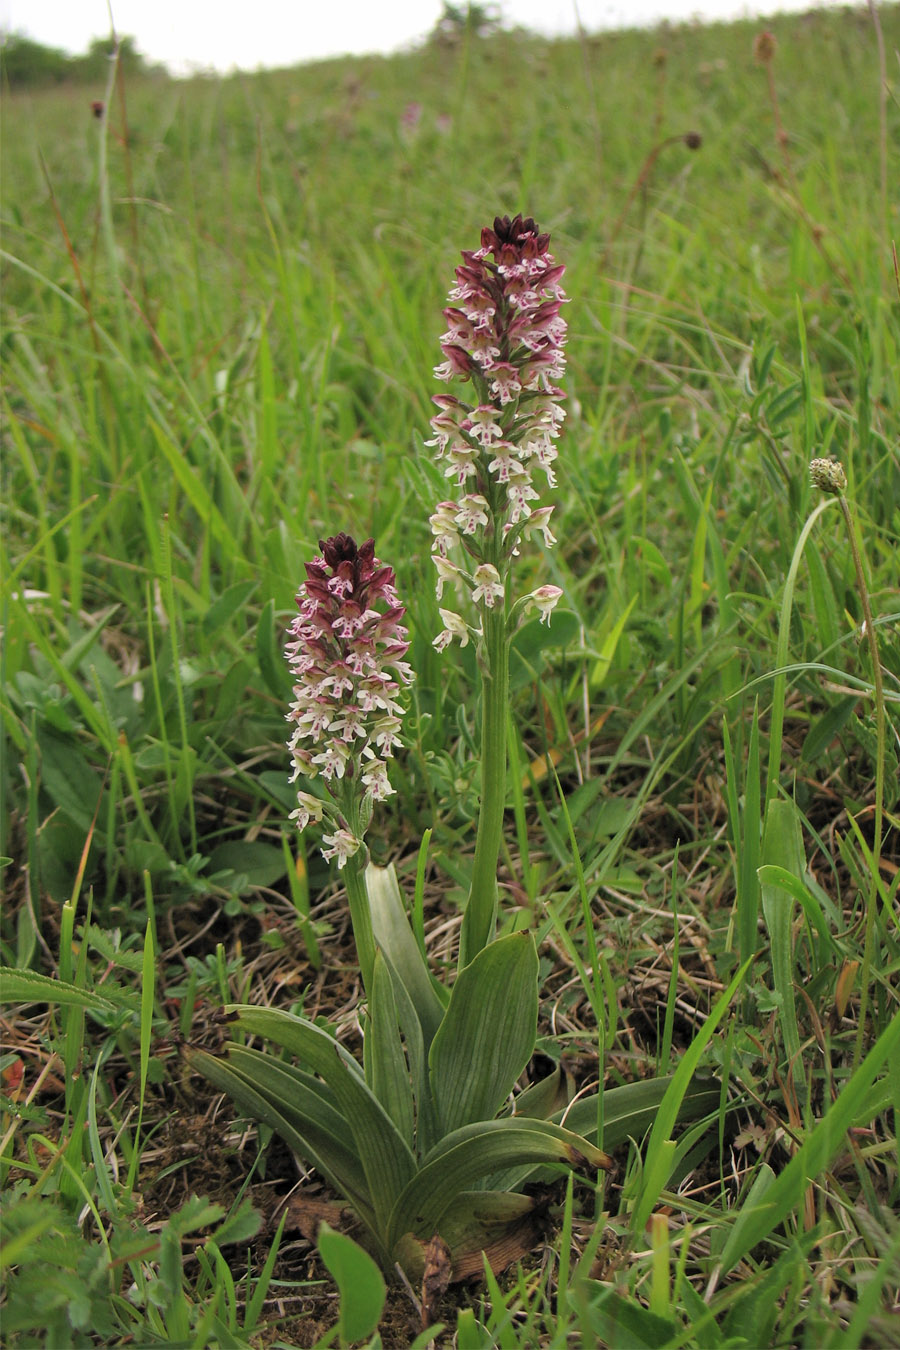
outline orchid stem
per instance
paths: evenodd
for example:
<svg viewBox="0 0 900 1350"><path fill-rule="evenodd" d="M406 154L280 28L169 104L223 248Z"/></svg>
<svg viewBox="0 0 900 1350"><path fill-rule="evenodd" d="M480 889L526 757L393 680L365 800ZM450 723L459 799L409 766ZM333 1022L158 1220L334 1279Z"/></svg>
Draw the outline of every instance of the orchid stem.
<svg viewBox="0 0 900 1350"><path fill-rule="evenodd" d="M364 847L347 859L344 870L345 882L355 943L362 981L366 995L370 998L375 954L375 945L368 894L365 881L365 872L369 851Z"/></svg>
<svg viewBox="0 0 900 1350"><path fill-rule="evenodd" d="M461 968L469 963L492 939L497 913L497 869L502 837L506 795L509 674L509 651L506 616L500 607L484 613L484 644L485 666L483 681L481 798L470 892L461 928L459 963Z"/></svg>

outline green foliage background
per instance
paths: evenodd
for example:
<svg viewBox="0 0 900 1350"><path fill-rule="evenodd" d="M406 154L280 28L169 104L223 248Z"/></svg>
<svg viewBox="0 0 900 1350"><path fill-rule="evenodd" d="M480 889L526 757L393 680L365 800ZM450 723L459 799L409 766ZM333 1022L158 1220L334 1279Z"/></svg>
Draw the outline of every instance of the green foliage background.
<svg viewBox="0 0 900 1350"><path fill-rule="evenodd" d="M568 268L569 412L554 522L558 549L521 560L522 588L552 581L566 590L546 646L525 630L513 674L517 740L505 880L508 893L586 972L573 1008L586 999L617 1078L663 1070L679 1048L678 996L706 1015L710 980L725 980L738 965L737 931L757 933L760 775L770 763L802 837L764 862L795 866L830 935L830 945L794 915L778 967L764 921L750 992L721 1049L738 1084L792 1115L781 1096L793 1034L783 979L794 989L804 1047L828 1024L828 1055L810 1067L793 1128L850 1073L855 1022L831 1011L859 961L877 753L855 570L836 512L826 510L807 541L784 628L783 590L799 532L818 499L806 480L809 459L831 453L843 462L865 555L890 705L884 776L887 824L866 1044L896 1016L898 584L898 298L895 280L898 6L878 9L887 59L881 85L877 34L864 10L773 19L776 121L766 67L753 59L754 25L684 26L548 43L519 32L431 45L410 53L213 80L108 79L4 97L3 755L1 849L9 858L3 964L64 971L65 902L92 894L94 933L71 973L89 987L112 969L128 1008L147 928L218 910L237 927L282 904L315 952L315 915L330 878L315 849L285 830L284 714L289 688L280 648L304 565L325 533L373 535L408 601L418 689L395 800L375 821L373 851L412 875L422 830L433 827L429 875L450 906L464 892L475 780L471 652L437 658L428 512L444 492L424 449L444 301L458 257L496 212L534 214ZM862 1191L895 1252L897 1176L889 1129ZM835 1291L808 1298L801 1281L778 1326L846 1326ZM680 941L706 954L646 1001L640 990L679 931L673 905L688 925ZM242 968L200 951L192 989L228 995ZM777 683L779 631L788 643L790 671ZM841 1270L853 1298L870 1268ZM768 738L773 708L784 713L784 741ZM561 776L565 814L546 770L551 759ZM595 1305L581 1326L605 1334ZM161 991L177 981L160 954ZM584 876L583 896L572 870L572 841Z"/></svg>

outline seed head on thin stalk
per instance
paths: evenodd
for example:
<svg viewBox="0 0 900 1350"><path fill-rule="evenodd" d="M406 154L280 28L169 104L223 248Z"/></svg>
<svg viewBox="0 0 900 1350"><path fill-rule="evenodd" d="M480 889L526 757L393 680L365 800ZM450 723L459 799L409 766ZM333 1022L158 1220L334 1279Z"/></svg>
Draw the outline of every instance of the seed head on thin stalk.
<svg viewBox="0 0 900 1350"><path fill-rule="evenodd" d="M877 738L874 817L870 881L866 907L866 927L860 989L860 1008L853 1066L858 1064L862 1055L868 1000L869 975L874 946L874 932L876 923L883 824L883 803L886 739L886 712L882 674L878 645L860 547L852 514L845 495L847 480L842 464L832 458L816 458L810 464L811 483L821 490L837 497L847 530L864 618L864 631L869 649L872 666Z"/></svg>

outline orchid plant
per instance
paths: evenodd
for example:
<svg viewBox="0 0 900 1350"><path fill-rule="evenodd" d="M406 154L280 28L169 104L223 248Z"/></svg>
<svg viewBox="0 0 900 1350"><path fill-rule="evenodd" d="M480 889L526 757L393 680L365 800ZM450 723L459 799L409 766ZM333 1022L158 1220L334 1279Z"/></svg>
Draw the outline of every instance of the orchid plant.
<svg viewBox="0 0 900 1350"><path fill-rule="evenodd" d="M389 764L400 740L404 690L412 681L404 616L392 569L376 558L372 539L359 546L344 532L320 542L321 554L308 564L286 653L294 678L290 741L293 780L303 780L293 817L299 829L323 825L323 856L335 860L346 887L366 1003L362 1065L321 1026L285 1011L243 1005L224 1010L236 1037L218 1052L187 1046L187 1059L248 1115L271 1126L351 1204L368 1234L368 1244L386 1271L422 1272L426 1244L438 1232L457 1267L520 1223L534 1202L521 1188L547 1169L590 1171L611 1167L610 1157L595 1145L599 1097L567 1103L560 1073L515 1092L537 1041L539 966L534 936L523 930L496 937L497 869L506 796L509 644L522 615L536 610L547 623L561 592L548 584L516 597L514 565L537 533L551 546L551 505L541 504L536 479L554 484L555 443L563 421L563 269L549 253L549 239L529 217L500 218L482 232L480 249L464 252L445 318L439 379L470 385L470 398L439 394L430 445L457 495L438 504L431 518L443 631L433 640L440 651L455 639L478 644L482 687L481 799L470 892L462 923L459 970L450 990L433 978L411 928L395 873L370 864L364 838L376 803L390 795ZM613 1143L648 1126L666 1085L661 1080L614 1089L603 1097L604 1142ZM245 1043L250 1037L281 1046L297 1063Z"/></svg>
<svg viewBox="0 0 900 1350"><path fill-rule="evenodd" d="M440 502L430 520L439 600L448 581L473 604L479 621L473 627L454 609L440 609L444 629L434 641L440 651L455 637L464 645L472 636L479 644L483 675L481 794L471 885L460 938L460 966L465 966L488 943L494 930L497 902L496 874L502 835L506 788L510 640L522 615L535 608L546 623L563 591L547 584L517 599L511 594L511 572L521 544L539 532L548 547L556 542L549 528L553 505L541 505L535 479L541 473L549 488L555 486L556 444L565 414L558 382L564 374L566 329L561 307L567 301L560 284L565 269L549 253L549 234L540 232L533 219L500 217L482 231L480 249L463 252L444 317L448 328L440 340L445 361L434 370L438 379L472 385L468 402L449 394L437 395L430 445L457 493L456 499Z"/></svg>

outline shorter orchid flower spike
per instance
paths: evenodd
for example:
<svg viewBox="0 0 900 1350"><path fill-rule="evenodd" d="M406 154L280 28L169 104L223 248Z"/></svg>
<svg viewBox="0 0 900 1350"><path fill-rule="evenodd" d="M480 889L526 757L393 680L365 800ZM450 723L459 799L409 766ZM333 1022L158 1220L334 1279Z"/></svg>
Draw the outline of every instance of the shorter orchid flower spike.
<svg viewBox="0 0 900 1350"><path fill-rule="evenodd" d="M399 740L402 690L414 677L405 657L409 645L392 569L375 557L372 539L358 547L352 536L342 533L320 542L321 555L306 565L306 578L297 595L299 614L293 621L285 651L293 678L293 699L287 716L294 729L288 744L293 764L292 780L321 778L325 790L321 797L299 790L297 808L290 814L299 829L326 819L336 828L323 837L323 857L337 857L339 868L360 849L373 802L392 795L387 762Z"/></svg>

